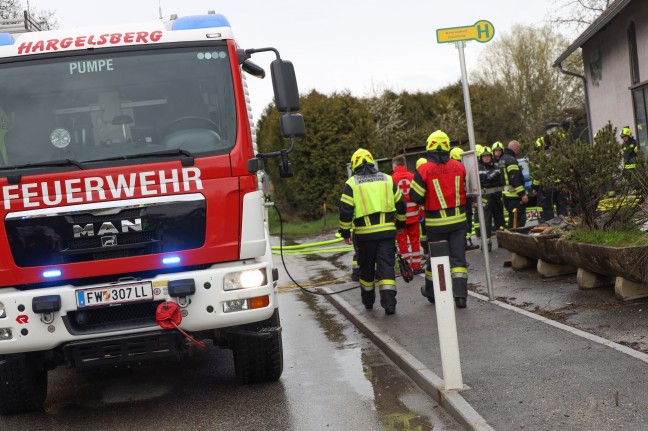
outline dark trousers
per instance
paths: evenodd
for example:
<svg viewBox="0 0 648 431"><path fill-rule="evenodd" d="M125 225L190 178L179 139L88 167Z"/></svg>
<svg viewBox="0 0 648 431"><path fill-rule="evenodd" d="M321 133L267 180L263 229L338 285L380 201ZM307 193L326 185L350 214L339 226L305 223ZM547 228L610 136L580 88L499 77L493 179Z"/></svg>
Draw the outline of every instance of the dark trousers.
<svg viewBox="0 0 648 431"><path fill-rule="evenodd" d="M556 214L560 216L567 216L567 199L564 193L552 188L541 188L538 195L538 204L542 209L541 218L546 221L555 218L554 209L555 205Z"/></svg>
<svg viewBox="0 0 648 431"><path fill-rule="evenodd" d="M373 305L375 298L375 283L378 284L381 300L381 306L384 308L392 308L396 306L395 263L395 257L396 247L395 238L379 239L375 240L369 239L362 239L361 235L357 237L358 245L358 262L360 269L361 298L364 305Z"/></svg>
<svg viewBox="0 0 648 431"><path fill-rule="evenodd" d="M429 242L440 241L447 241L449 248L449 258L451 270L453 293L454 297L466 298L468 290L465 253L465 234L466 236L465 224L461 223L457 223L454 229L446 227L439 228L427 227L426 231ZM426 271L426 281L425 288L427 296L432 297L434 296L432 273L429 267Z"/></svg>
<svg viewBox="0 0 648 431"><path fill-rule="evenodd" d="M508 229L523 227L526 223L526 209L522 202L520 198L516 197L514 198L504 197L504 205L508 212ZM516 225L514 227L514 220L517 219ZM516 218L514 210L516 210L517 216Z"/></svg>
<svg viewBox="0 0 648 431"><path fill-rule="evenodd" d="M485 223L481 224L486 226L486 232L487 238L490 238L492 234L492 224L494 223L497 230L501 227L506 226L504 217L503 208L504 210L501 192L484 195L483 194L482 201L484 205L484 211Z"/></svg>

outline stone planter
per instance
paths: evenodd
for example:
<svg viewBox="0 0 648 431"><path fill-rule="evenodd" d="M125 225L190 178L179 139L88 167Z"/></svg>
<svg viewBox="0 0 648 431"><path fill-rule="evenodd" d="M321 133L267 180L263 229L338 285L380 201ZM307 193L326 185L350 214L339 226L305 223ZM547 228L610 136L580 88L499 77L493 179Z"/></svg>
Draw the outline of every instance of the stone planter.
<svg viewBox="0 0 648 431"><path fill-rule="evenodd" d="M557 251L567 263L596 274L611 276L619 275L631 281L638 283L648 283L648 246L618 247L613 247L567 241L560 241L557 245Z"/></svg>
<svg viewBox="0 0 648 431"><path fill-rule="evenodd" d="M620 300L629 300L648 296L648 246L615 247L564 241L558 243L557 250L569 264L579 268L577 277L580 290L614 284L616 297Z"/></svg>
<svg viewBox="0 0 648 431"><path fill-rule="evenodd" d="M566 265L567 263L563 258L557 249L557 245L560 240L560 235L535 236L528 234L532 227L525 227L523 228L515 229L508 231L497 231L496 235L497 237L498 245L515 254L532 260L536 260L557 265Z"/></svg>
<svg viewBox="0 0 648 431"><path fill-rule="evenodd" d="M577 279L580 290L614 284L616 297L620 300L629 300L648 296L648 246L614 247L572 242L561 239L559 235L536 236L528 234L530 227L508 231L500 231L496 233L499 246L513 253L512 262L513 269L522 269L535 266L540 276L547 277L578 272Z"/></svg>

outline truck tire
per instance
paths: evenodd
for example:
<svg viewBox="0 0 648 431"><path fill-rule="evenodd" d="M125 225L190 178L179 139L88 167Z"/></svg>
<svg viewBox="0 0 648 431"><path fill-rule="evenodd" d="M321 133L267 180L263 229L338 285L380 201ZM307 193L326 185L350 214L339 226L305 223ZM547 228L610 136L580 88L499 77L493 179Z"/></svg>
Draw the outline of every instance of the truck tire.
<svg viewBox="0 0 648 431"><path fill-rule="evenodd" d="M281 376L283 369L283 351L278 308L270 319L250 325L245 325L244 330L235 334L232 346L236 378L243 383L256 383L272 381L277 381ZM276 330L267 330L271 328Z"/></svg>
<svg viewBox="0 0 648 431"><path fill-rule="evenodd" d="M11 414L41 410L47 394L47 372L37 354L18 354L0 355L0 414Z"/></svg>

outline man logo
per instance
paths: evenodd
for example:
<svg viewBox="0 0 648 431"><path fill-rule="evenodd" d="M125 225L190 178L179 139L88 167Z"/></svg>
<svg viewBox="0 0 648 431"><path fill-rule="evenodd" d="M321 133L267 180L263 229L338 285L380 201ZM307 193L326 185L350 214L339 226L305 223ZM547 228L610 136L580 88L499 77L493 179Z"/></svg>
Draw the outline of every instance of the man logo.
<svg viewBox="0 0 648 431"><path fill-rule="evenodd" d="M121 220L118 226L121 226L121 231L111 222L103 222L100 226L90 223L83 225L79 225L77 224L73 225L73 234L74 238L80 238L84 236L90 237L95 236L105 236L109 234L127 233L130 231L143 231L142 218L137 218L133 220Z"/></svg>
<svg viewBox="0 0 648 431"><path fill-rule="evenodd" d="M106 247L115 246L117 245L117 239L116 235L112 235L108 236L105 236L101 237L101 241L102 247Z"/></svg>

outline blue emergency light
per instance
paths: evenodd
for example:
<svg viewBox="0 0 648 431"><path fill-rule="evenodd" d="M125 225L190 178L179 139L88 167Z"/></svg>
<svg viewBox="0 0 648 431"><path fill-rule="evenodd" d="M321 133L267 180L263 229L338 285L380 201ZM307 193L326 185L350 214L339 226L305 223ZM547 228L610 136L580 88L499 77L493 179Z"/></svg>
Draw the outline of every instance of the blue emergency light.
<svg viewBox="0 0 648 431"><path fill-rule="evenodd" d="M208 15L201 15L180 17L173 21L172 30L187 30L204 28L225 27L230 27L228 20L222 14L210 14Z"/></svg>
<svg viewBox="0 0 648 431"><path fill-rule="evenodd" d="M162 259L162 263L166 265L178 264L181 260L179 256L169 256Z"/></svg>
<svg viewBox="0 0 648 431"><path fill-rule="evenodd" d="M2 46L13 45L14 43L13 37L8 33L0 33L0 46Z"/></svg>
<svg viewBox="0 0 648 431"><path fill-rule="evenodd" d="M62 274L61 270L55 269L50 269L52 270L47 270L42 273L42 276L45 278L49 278L60 277Z"/></svg>

